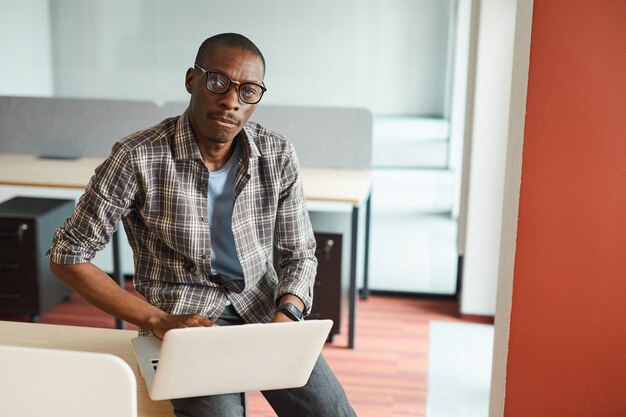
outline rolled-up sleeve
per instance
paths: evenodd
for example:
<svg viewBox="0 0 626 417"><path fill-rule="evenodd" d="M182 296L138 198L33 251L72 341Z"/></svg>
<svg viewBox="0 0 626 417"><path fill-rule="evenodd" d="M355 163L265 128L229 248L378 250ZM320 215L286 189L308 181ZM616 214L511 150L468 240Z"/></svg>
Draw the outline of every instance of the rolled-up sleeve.
<svg viewBox="0 0 626 417"><path fill-rule="evenodd" d="M120 219L131 210L137 189L136 177L129 152L121 144L116 144L113 148L111 155L96 169L84 193L79 200L74 212L55 233L48 255L52 262L60 264L73 264L90 262L98 251L104 248L117 228Z"/></svg>

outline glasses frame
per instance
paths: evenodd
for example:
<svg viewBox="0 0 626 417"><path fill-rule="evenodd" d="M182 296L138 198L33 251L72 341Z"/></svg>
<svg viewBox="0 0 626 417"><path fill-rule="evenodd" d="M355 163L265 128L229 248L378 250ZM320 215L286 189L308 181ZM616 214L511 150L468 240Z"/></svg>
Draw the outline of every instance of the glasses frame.
<svg viewBox="0 0 626 417"><path fill-rule="evenodd" d="M194 66L201 70L204 74L206 78L205 87L206 85L207 90L214 94L218 94L222 95L228 93L234 85L235 90L240 101L246 104L256 104L260 102L263 96L267 89L264 85L264 83L260 84L253 82L240 82L232 80L229 76L218 71L214 71L206 70L197 64L194 64ZM227 78L229 82L228 87L222 92L215 92L209 88L208 77L210 73L218 74ZM251 102L244 100L242 96L240 91L240 87L245 84L251 84L261 88L261 93L259 98L256 102Z"/></svg>

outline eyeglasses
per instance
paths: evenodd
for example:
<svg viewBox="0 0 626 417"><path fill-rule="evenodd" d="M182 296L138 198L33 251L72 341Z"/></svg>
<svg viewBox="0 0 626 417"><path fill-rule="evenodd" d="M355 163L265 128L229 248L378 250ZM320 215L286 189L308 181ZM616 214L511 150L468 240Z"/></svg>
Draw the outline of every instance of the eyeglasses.
<svg viewBox="0 0 626 417"><path fill-rule="evenodd" d="M260 101L265 91L267 91L264 85L260 85L252 82L238 82L231 79L226 75L219 72L205 70L197 64L193 65L206 74L206 86L209 91L216 94L224 94L228 92L233 85L241 101L248 104L255 104Z"/></svg>

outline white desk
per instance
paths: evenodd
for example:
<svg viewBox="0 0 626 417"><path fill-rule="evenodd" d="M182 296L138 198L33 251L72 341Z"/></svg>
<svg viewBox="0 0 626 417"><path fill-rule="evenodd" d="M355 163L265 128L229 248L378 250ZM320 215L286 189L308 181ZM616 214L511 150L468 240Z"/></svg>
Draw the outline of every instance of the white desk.
<svg viewBox="0 0 626 417"><path fill-rule="evenodd" d="M148 397L147 388L138 368L130 340L138 335L136 331L92 328L54 325L0 321L0 344L5 345L93 352L110 353L118 356L129 364L135 375L137 382L137 401L139 417L174 417L173 409L170 401L153 401ZM68 393L69 397L73 393Z"/></svg>
<svg viewBox="0 0 626 417"><path fill-rule="evenodd" d="M301 172L304 191L307 204L325 204L329 211L352 211L351 237L348 347L354 348L357 293L358 226L360 210L365 209L365 235L364 272L362 296L366 299L368 292L369 234L370 212L370 197L372 178L370 170L361 170L302 167ZM84 157L77 159L43 159L31 154L12 154L0 153L0 185L85 189L96 167L102 162L103 158ZM119 283L123 284L123 274L121 270L121 260L119 234L113 236L114 276ZM124 324L118 321L118 328L122 328Z"/></svg>

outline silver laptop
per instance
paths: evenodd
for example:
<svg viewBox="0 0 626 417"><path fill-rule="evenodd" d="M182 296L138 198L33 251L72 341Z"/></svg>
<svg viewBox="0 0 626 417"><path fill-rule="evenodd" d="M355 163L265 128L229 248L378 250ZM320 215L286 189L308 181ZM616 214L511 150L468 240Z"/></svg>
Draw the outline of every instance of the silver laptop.
<svg viewBox="0 0 626 417"><path fill-rule="evenodd" d="M132 341L142 375L146 382L150 398L158 400L262 390L268 390L299 387L305 385L331 329L332 320L309 320L300 322L253 324L175 329L168 331L162 341L153 336L136 337Z"/></svg>

